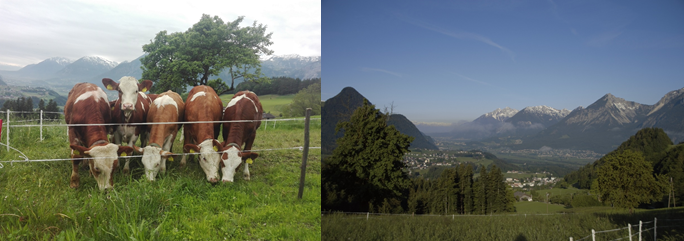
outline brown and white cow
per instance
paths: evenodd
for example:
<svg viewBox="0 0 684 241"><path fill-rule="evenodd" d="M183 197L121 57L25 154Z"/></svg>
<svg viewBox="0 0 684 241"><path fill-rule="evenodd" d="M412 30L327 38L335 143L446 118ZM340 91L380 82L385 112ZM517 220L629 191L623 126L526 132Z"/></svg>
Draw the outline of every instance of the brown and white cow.
<svg viewBox="0 0 684 241"><path fill-rule="evenodd" d="M140 136L141 142L141 146L146 146L149 133L149 126L145 125L127 125L133 123L146 123L147 119L147 114L151 100L143 93L152 87L153 82L149 80L145 80L140 84L134 77L126 76L120 79L118 83L109 78L103 78L102 82L108 90L115 90L119 92L119 96L111 110L112 119L112 123L120 123L121 125L112 128L112 141L116 144L120 144L124 141L129 146L133 147ZM124 168L124 172L129 172L129 167L130 159L127 159Z"/></svg>
<svg viewBox="0 0 684 241"><path fill-rule="evenodd" d="M136 151L143 154L142 161L145 168L146 177L151 181L154 181L156 176L160 171L164 173L166 169L166 162L167 158L172 158L173 153L171 153L172 147L181 124L153 124L150 128L150 136L149 145L143 148L135 147ZM170 90L157 96L150 106L147 118L147 123L176 122L182 122L184 117L185 109L185 105L181 97L176 93Z"/></svg>
<svg viewBox="0 0 684 241"><path fill-rule="evenodd" d="M206 175L207 180L212 183L218 182L218 170L220 159L219 150L223 147L217 140L221 125L222 124L218 123L198 123L192 124L188 123L184 124L184 153L200 153L199 158L199 162ZM185 105L185 122L210 121L221 121L223 105L219 97L213 89L208 86L200 85L193 88L188 95ZM187 154L183 156L180 166L185 166Z"/></svg>
<svg viewBox="0 0 684 241"><path fill-rule="evenodd" d="M94 177L100 190L108 189L113 187L112 172L118 167L118 155L132 155L133 148L112 144L107 141L107 131L105 125L95 125L93 126L73 126L69 128L68 135L70 143L72 163L72 171L70 183L70 187L77 188L81 182L78 173L78 167L81 161L75 159L82 158L93 158L91 159L86 159L91 173ZM110 122L110 109L106 94L102 89L91 83L80 83L75 85L69 93L67 101L64 108L65 119L67 124L104 124Z"/></svg>
<svg viewBox="0 0 684 241"><path fill-rule="evenodd" d="M235 94L224 110L223 119L225 121L256 120L253 122L231 122L223 123L223 131L222 135L224 140L221 159L221 166L223 173L222 182L233 182L236 169L244 160L244 180L250 180L249 165L253 159L257 158L258 154L250 151L256 136L256 132L260 125L263 111L262 106L256 94L250 91L241 91ZM244 142L244 150L242 148Z"/></svg>

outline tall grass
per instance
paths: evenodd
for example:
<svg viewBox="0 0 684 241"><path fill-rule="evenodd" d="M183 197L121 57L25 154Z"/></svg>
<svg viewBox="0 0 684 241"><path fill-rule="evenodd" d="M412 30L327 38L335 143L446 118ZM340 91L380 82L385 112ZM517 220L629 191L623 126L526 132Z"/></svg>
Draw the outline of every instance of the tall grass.
<svg viewBox="0 0 684 241"><path fill-rule="evenodd" d="M598 231L626 227L628 223L637 225L639 220L646 222L658 216L658 240L682 240L684 236L684 222L678 221L672 221L666 222L665 219L681 219L684 215L684 209L680 208L673 211L661 211L641 212L631 215L623 211L615 212L583 213L550 215L546 216L538 215L523 215L509 216L505 215L485 216L452 216L370 216L367 220L365 215L355 215L335 214L325 215L322 219L322 240L328 240L568 240L570 236L577 240L591 234L591 229ZM612 240L629 235L627 229L613 232L597 234L597 240ZM653 230L642 234L643 240L653 240ZM677 227L666 227L674 224ZM635 234L638 228L632 230Z"/></svg>
<svg viewBox="0 0 684 241"><path fill-rule="evenodd" d="M189 162L185 168L180 168L177 161L167 163L167 171L153 182L145 181L142 165L138 159L131 162L132 173L123 174L120 170L114 174L114 190L105 193L98 189L95 181L84 166L80 171L81 185L79 189L69 189L71 161L25 163L4 163L4 168L0 169L0 240L78 240L82 239L109 240L215 240L221 239L254 240L260 239L275 240L320 240L320 178L320 149L310 149L304 195L300 201L297 197L302 152L297 150L263 151L250 167L251 181L243 181L239 170L235 183L213 185L207 182L203 172L196 161ZM11 128L11 145L24 153L31 159L69 158L68 140L65 127L44 128L44 141L40 142L39 128ZM253 149L265 149L303 146L303 124L298 127L293 125L259 130ZM311 124L311 146L320 146L320 125ZM0 160L22 160L14 150L7 152L4 146L0 150ZM183 146L177 139L172 150L181 154Z"/></svg>

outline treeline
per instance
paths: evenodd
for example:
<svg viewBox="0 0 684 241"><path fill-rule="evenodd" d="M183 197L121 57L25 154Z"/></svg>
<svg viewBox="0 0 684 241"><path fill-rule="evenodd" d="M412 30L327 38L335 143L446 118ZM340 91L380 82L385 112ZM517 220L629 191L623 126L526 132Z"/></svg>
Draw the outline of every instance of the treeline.
<svg viewBox="0 0 684 241"><path fill-rule="evenodd" d="M244 90L249 90L256 93L258 95L266 95L270 94L283 95L295 94L313 84L317 83L321 84L321 79L317 78L304 80L300 80L299 78L283 77L273 77L270 82L263 81L258 83L251 81L245 81L238 84L235 88L237 92Z"/></svg>
<svg viewBox="0 0 684 241"><path fill-rule="evenodd" d="M445 169L441 174L439 178L434 180L418 178L413 180L412 187L410 188L407 203L408 213L423 214L486 214L508 212L515 212L515 198L511 189L505 184L503 175L501 171L496 165L492 165L489 171L483 166L480 167L480 176L474 180L474 167L470 164L461 164L457 167Z"/></svg>
<svg viewBox="0 0 684 241"><path fill-rule="evenodd" d="M649 170L654 176L659 174L667 176L667 191L671 188L674 193L676 200L682 200L684 197L684 144L674 145L663 129L657 128L644 128L638 132L628 140L624 142L615 150L607 154L600 159L583 167L576 171L570 173L564 177L566 182L578 188L597 190L598 186L597 180L599 168L608 160L626 151L630 151L635 152L642 156L645 161L650 164L651 170ZM666 205L668 195L666 195L659 205Z"/></svg>
<svg viewBox="0 0 684 241"><path fill-rule="evenodd" d="M8 110L20 112L31 112L35 111L34 99L38 99L39 98L33 97L20 97L15 100L6 100L2 106L2 110ZM60 112L56 102L50 98L46 106L44 99L39 99L38 102L38 111L42 110L49 112ZM55 119L59 118L60 114L56 113L44 113L44 119ZM23 118L32 117L38 116L40 114L24 113L18 113L15 115Z"/></svg>

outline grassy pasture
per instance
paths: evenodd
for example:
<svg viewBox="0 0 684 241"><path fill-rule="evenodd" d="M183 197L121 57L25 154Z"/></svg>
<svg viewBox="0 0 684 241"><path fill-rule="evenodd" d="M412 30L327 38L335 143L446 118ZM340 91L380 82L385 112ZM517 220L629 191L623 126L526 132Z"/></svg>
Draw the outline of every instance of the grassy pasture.
<svg viewBox="0 0 684 241"><path fill-rule="evenodd" d="M371 216L367 220L365 215L327 214L322 219L322 231L321 236L323 240L568 240L571 236L575 241L591 234L591 229L598 231L623 228L630 224L638 224L639 219L645 222L658 218L657 240L684 240L684 221L672 221L668 219L681 219L684 215L684 207L670 210L662 210L640 211L630 216L627 210L604 209L600 211L566 214L544 215L504 215L482 216L418 216L413 217L409 215L395 216ZM628 236L628 231L624 229L619 231L596 234L597 240L611 240ZM653 240L653 230L643 233L643 240ZM644 229L652 227L645 224ZM634 234L638 228L632 230Z"/></svg>
<svg viewBox="0 0 684 241"><path fill-rule="evenodd" d="M294 97L294 93L289 95L266 95L258 96L263 108L264 112L273 114L274 116L279 117L279 114L281 114L282 107L291 103ZM225 106L234 95L232 94L228 94L220 96L220 97Z"/></svg>
<svg viewBox="0 0 684 241"><path fill-rule="evenodd" d="M143 176L143 168L138 158L131 162L132 171L128 174L121 173L122 165L114 175L114 190L101 193L86 166L80 169L81 185L77 190L69 188L71 161L20 163L2 163L5 167L0 169L0 240L132 240L319 240L321 231L320 200L320 149L310 149L309 154L304 194L301 200L297 198L302 152L297 150L263 151L250 167L251 181L243 181L241 171L236 172L235 183L213 185L207 182L204 174L196 160L192 161L183 169L178 166L179 159L173 162L167 162L167 172L158 176L155 182L146 181ZM45 127L44 132L45 141L40 142L38 127L26 128L11 128L11 146L23 152L32 160L43 159L69 158L69 150L65 127ZM304 133L303 121L290 123L280 122L275 128L259 129L253 149L264 149L303 146ZM320 120L312 120L310 138L312 147L320 146ZM0 146L0 160L21 160L13 149L7 152L5 146ZM177 138L172 152L182 153L181 143ZM5 134L3 129L2 143Z"/></svg>
<svg viewBox="0 0 684 241"><path fill-rule="evenodd" d="M532 201L531 202L525 201L515 202L516 211L517 213L524 214L545 213L553 213L565 211L567 209L563 205L553 204L548 204L548 212L547 211L547 204L542 202Z"/></svg>

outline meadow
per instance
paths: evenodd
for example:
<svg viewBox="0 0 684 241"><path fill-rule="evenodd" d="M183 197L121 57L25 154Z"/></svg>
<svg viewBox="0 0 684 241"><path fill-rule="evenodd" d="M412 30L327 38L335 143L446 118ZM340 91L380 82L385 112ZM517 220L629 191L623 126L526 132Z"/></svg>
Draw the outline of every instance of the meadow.
<svg viewBox="0 0 684 241"><path fill-rule="evenodd" d="M114 190L106 192L100 191L94 179L85 166L80 169L81 185L78 189L70 189L69 184L71 161L1 163L4 167L0 169L0 240L245 240L319 240L321 231L320 198L321 177L320 172L320 149L310 149L303 198L297 199L302 151L294 150L260 151L259 156L250 167L251 181L242 180L241 170L237 175L234 183L221 183L213 185L207 182L204 174L196 160L190 161L184 169L178 166L179 160L167 163L167 173L159 175L154 183L143 178L143 167L138 158L131 162L132 173L125 174L121 171L122 165L114 175ZM38 127L11 128L10 145L22 152L31 160L69 158L68 140L65 127L46 127L43 133L45 140L41 142ZM274 129L271 125L258 131L253 149L285 148L304 146L304 121L280 122ZM320 147L320 120L311 120L310 147ZM5 146L0 146L0 161L23 160L15 150L7 151ZM182 143L177 138L173 149L174 153L182 153ZM6 132L3 128L2 139L4 144Z"/></svg>
<svg viewBox="0 0 684 241"><path fill-rule="evenodd" d="M262 95L258 97L262 105L262 107L265 113L270 113L277 117L282 113L282 108L287 105L291 103L294 98L294 94L289 95ZM220 96L223 103L228 103L233 96L233 94L224 95Z"/></svg>
<svg viewBox="0 0 684 241"><path fill-rule="evenodd" d="M448 216L372 215L367 219L366 215L350 215L338 213L326 214L322 219L322 232L321 236L323 240L514 240L518 241L531 240L568 240L571 236L575 241L592 234L591 230L601 231L627 227L627 224L638 224L639 219L645 222L658 218L657 240L684 240L684 220L680 221L684 215L684 208L679 208L668 210L641 210L630 216L627 210L608 209L604 207L600 211L574 212L568 214L536 215L510 214L487 216L472 216L464 215ZM629 231L625 229L618 231L596 234L597 240L612 240L627 236ZM653 230L643 233L643 240L653 240ZM634 234L639 227L631 229ZM653 226L652 226L644 225L644 230Z"/></svg>

